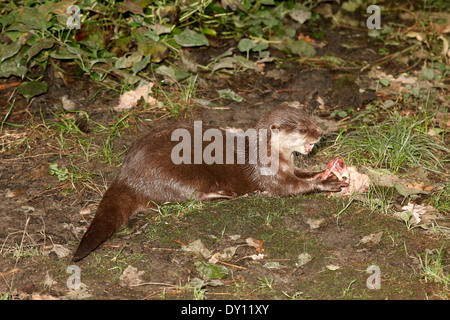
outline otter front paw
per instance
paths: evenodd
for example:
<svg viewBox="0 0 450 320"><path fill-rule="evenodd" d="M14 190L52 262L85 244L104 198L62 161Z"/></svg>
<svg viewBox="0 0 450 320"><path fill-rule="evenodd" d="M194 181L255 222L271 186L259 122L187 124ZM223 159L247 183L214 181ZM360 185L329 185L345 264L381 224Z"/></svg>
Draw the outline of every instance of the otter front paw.
<svg viewBox="0 0 450 320"><path fill-rule="evenodd" d="M338 177L334 174L330 174L325 180L322 180L317 182L319 191L330 192L339 192L344 188L348 187L350 185L345 181L340 181Z"/></svg>

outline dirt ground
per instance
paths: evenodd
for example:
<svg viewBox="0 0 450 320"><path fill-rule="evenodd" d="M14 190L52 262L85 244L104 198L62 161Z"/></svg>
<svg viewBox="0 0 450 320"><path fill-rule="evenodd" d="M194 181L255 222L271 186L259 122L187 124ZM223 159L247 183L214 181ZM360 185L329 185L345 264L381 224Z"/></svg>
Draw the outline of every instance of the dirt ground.
<svg viewBox="0 0 450 320"><path fill-rule="evenodd" d="M408 229L403 222L379 210L371 210L357 201L318 194L288 198L269 198L262 195L250 195L227 201L171 206L158 212L142 213L91 255L77 264L71 263L71 256L94 214L102 195L115 176L125 149L150 126L161 126L176 119L164 117L164 110L148 108L142 102L118 127L117 122L125 115L111 111L118 101L118 94L109 91L83 77L71 76L69 87L49 74L49 92L28 103L18 96L8 122L17 124L32 123L25 127L5 126L1 138L11 146L3 150L0 161L0 293L4 299L209 299L437 299L448 298L448 289L423 276L422 264L425 256L432 257L439 250L448 253L448 236L420 228ZM333 110L352 108L358 112L377 97L375 90L360 90L358 78L373 82L361 68L309 65L290 60L274 49L270 54L284 59L281 64L267 63L263 73L249 70L231 75L217 74L202 78L193 101L190 114L178 120L199 119L211 125L247 128L265 111L276 107L285 101L302 103L320 119L328 121ZM362 60L372 63L383 57L374 50L377 45L365 32L351 29L329 30L325 32L326 47L316 49L318 57L325 53L344 56L350 61ZM63 95L72 100L90 117L82 133L61 128L64 117L60 107ZM329 159L322 147L302 165L326 166ZM217 90L229 88L245 98L243 103L217 98ZM70 169L72 177L61 182L56 173L51 176L49 166L54 163ZM194 52L200 64L226 49L222 47ZM13 93L13 89L1 91L0 113L5 116L9 108L8 101ZM212 266L201 250L230 254ZM106 141L113 141L110 158L99 156ZM394 74L400 69L394 62L382 66L383 72ZM315 93L325 99L325 107L318 107L312 98ZM322 146L332 144L333 132L327 132ZM277 78L267 77L270 70L284 70ZM117 124L117 130L101 131L93 122L109 128ZM444 216L438 225L449 226L449 215ZM339 43L351 42L354 49L344 49ZM370 284L375 285L379 274L379 287L371 290Z"/></svg>

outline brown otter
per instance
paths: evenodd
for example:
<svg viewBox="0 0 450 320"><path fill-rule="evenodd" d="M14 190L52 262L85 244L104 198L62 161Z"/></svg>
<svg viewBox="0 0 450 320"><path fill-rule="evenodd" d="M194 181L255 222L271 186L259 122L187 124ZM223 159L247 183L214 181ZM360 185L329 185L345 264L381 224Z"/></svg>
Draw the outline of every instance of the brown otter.
<svg viewBox="0 0 450 320"><path fill-rule="evenodd" d="M285 196L309 193L317 191L338 192L349 184L338 180L335 175L329 175L325 180L321 180L322 172L303 172L294 165L294 152L307 155L322 136L322 131L303 110L290 107L279 107L263 115L253 128L247 132L209 128L186 124L169 126L155 129L135 142L130 149L116 178L104 195L93 220L83 237L73 258L74 262L81 260L105 241L134 215L142 210L169 202L184 202L194 198L202 201L223 198L230 198L259 190L266 191L273 196L281 195ZM194 137L193 149L191 140L183 141L181 136Z"/></svg>

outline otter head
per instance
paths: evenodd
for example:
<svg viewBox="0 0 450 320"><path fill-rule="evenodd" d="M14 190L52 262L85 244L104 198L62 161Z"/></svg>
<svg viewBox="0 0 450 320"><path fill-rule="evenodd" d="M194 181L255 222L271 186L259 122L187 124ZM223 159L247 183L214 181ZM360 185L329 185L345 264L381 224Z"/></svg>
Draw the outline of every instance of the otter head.
<svg viewBox="0 0 450 320"><path fill-rule="evenodd" d="M271 122L270 127L272 138L278 138L279 151L281 157L290 157L295 152L305 155L309 154L313 148L321 139L323 132L321 128L316 124L306 112L292 107L288 107L284 108L279 108L271 114Z"/></svg>

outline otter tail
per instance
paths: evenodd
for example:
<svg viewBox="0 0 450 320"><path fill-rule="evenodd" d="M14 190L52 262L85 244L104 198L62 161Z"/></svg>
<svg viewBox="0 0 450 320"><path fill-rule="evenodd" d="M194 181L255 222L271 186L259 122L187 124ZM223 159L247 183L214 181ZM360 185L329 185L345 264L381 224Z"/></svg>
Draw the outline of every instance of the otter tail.
<svg viewBox="0 0 450 320"><path fill-rule="evenodd" d="M137 199L135 192L128 186L118 183L115 181L104 195L97 210L96 214L89 227L82 239L73 257L73 261L79 261L88 255L105 241L111 237L119 228L129 220L131 216L137 212L142 207L140 202Z"/></svg>

